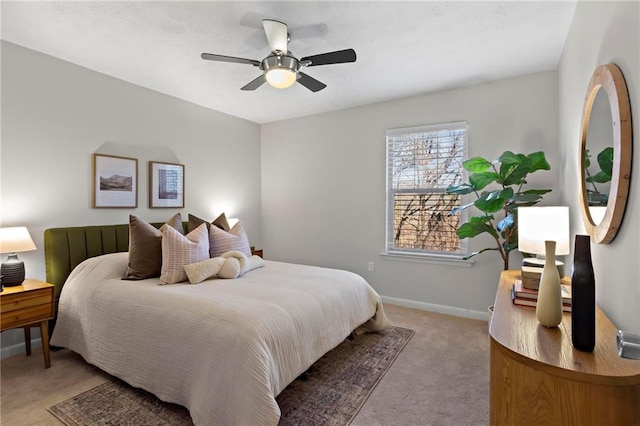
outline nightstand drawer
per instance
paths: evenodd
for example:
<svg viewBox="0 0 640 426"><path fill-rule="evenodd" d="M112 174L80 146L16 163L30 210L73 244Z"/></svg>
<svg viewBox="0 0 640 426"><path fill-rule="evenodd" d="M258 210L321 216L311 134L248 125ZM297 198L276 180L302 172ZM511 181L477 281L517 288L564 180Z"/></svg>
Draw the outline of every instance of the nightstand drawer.
<svg viewBox="0 0 640 426"><path fill-rule="evenodd" d="M2 312L2 316L11 311L17 310L40 305L50 305L51 301L51 291L48 289L41 289L43 290L29 291L30 292L12 294L2 297L1 302L0 312Z"/></svg>
<svg viewBox="0 0 640 426"><path fill-rule="evenodd" d="M24 326L48 319L53 318L53 312L51 304L41 304L36 306L32 306L6 312L3 311L0 320L0 327L2 330Z"/></svg>

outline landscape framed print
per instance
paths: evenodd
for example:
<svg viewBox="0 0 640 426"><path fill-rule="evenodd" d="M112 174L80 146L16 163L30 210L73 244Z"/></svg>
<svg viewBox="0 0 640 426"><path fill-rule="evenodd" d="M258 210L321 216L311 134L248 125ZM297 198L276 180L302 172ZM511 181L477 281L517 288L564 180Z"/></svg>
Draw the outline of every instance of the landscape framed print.
<svg viewBox="0 0 640 426"><path fill-rule="evenodd" d="M138 159L101 154L93 154L92 171L92 208L137 208L138 166Z"/></svg>
<svg viewBox="0 0 640 426"><path fill-rule="evenodd" d="M151 161L149 163L149 208L184 208L184 194L185 170L185 165Z"/></svg>

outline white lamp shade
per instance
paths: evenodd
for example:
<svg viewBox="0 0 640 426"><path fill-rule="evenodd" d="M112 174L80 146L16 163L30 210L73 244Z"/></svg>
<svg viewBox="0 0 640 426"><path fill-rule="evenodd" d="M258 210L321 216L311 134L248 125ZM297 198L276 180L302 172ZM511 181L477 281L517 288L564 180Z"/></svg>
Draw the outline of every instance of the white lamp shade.
<svg viewBox="0 0 640 426"><path fill-rule="evenodd" d="M295 83L297 78L297 74L293 71L289 69L283 68L272 68L267 71L265 77L268 83L272 86L278 88L287 88L291 86Z"/></svg>
<svg viewBox="0 0 640 426"><path fill-rule="evenodd" d="M36 247L26 227L9 227L7 228L0 228L0 253L14 253L35 250Z"/></svg>
<svg viewBox="0 0 640 426"><path fill-rule="evenodd" d="M569 208L565 206L547 206L543 207L519 207L517 212L518 222L518 250L523 253L540 254L545 254L545 241L551 240L556 242L556 255L568 255L570 251Z"/></svg>

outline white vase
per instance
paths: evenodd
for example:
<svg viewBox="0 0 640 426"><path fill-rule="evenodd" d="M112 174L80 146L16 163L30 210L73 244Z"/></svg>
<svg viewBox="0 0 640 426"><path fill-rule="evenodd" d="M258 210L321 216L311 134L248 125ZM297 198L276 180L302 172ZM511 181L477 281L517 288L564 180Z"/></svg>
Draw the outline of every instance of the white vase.
<svg viewBox="0 0 640 426"><path fill-rule="evenodd" d="M536 315L539 323L546 327L556 327L562 322L562 307L561 286L560 277L555 262L555 253L556 241L545 241L545 262L541 276L536 309Z"/></svg>

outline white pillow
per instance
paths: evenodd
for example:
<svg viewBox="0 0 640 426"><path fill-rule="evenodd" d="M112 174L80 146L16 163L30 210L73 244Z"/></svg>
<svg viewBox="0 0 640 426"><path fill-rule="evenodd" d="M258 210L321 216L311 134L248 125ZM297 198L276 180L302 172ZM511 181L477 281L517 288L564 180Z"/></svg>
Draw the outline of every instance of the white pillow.
<svg viewBox="0 0 640 426"><path fill-rule="evenodd" d="M163 225L161 228L163 234L162 241L162 263L161 274L159 284L172 284L188 280L183 266L205 260L209 258L209 237L206 225L207 224L203 223L185 236L170 226Z"/></svg>
<svg viewBox="0 0 640 426"><path fill-rule="evenodd" d="M210 246L210 257L218 257L229 251L239 251L249 258L251 255L251 251L247 235L239 222L237 222L229 232L220 229L215 226L211 226L209 230Z"/></svg>

